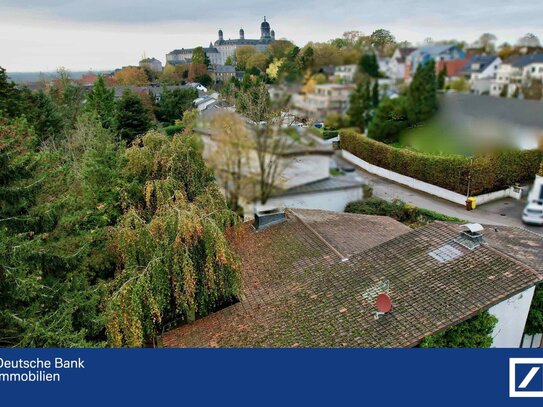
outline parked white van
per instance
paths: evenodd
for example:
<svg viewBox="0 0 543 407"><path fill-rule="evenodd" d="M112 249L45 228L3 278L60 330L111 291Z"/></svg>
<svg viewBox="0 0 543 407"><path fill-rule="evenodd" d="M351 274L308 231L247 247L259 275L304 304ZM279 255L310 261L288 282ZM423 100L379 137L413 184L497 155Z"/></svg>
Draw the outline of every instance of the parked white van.
<svg viewBox="0 0 543 407"><path fill-rule="evenodd" d="M529 194L528 199L528 203L523 212L522 217L522 221L528 224L543 225L543 177L538 176L537 175L532 189Z"/></svg>

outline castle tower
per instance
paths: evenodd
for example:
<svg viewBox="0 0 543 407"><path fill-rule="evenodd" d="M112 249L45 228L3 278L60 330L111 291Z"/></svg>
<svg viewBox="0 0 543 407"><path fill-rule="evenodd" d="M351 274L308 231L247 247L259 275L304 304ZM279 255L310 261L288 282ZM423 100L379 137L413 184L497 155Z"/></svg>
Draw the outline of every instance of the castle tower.
<svg viewBox="0 0 543 407"><path fill-rule="evenodd" d="M219 41L223 41L223 32L224 31L220 30L218 32Z"/></svg>
<svg viewBox="0 0 543 407"><path fill-rule="evenodd" d="M242 27L239 31L239 37L242 41L243 40L245 39L244 35L244 31Z"/></svg>
<svg viewBox="0 0 543 407"><path fill-rule="evenodd" d="M270 24L266 21L266 17L264 17L264 21L261 24L261 40L267 40L271 39L270 26Z"/></svg>
<svg viewBox="0 0 543 407"><path fill-rule="evenodd" d="M274 40L275 40L275 31L273 30L271 30L271 39Z"/></svg>

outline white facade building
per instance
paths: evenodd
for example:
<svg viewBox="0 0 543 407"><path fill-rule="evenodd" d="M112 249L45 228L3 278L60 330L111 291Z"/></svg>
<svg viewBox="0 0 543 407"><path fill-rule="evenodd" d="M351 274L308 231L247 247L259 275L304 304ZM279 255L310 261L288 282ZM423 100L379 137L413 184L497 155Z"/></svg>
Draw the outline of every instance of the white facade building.
<svg viewBox="0 0 543 407"><path fill-rule="evenodd" d="M349 65L343 65L335 67L335 71L334 74L335 78L347 83L352 83L354 79L354 77L357 71L357 65L355 64L351 64Z"/></svg>
<svg viewBox="0 0 543 407"><path fill-rule="evenodd" d="M492 335L493 339L492 347L497 348L520 348L522 341L526 322L534 293L535 286L526 290L499 303L488 310L490 314L494 315L498 320Z"/></svg>
<svg viewBox="0 0 543 407"><path fill-rule="evenodd" d="M496 79L491 84L490 95L495 96L517 97L521 94L523 85L529 85L531 80L536 79L543 79L543 54L529 54L511 58L501 64L497 71Z"/></svg>

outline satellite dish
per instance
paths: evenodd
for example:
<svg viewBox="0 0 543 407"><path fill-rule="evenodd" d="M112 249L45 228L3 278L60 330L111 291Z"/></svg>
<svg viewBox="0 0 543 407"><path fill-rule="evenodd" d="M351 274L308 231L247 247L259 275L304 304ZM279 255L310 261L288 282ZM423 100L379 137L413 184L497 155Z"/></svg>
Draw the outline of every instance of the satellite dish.
<svg viewBox="0 0 543 407"><path fill-rule="evenodd" d="M376 302L377 310L380 313L387 313L391 311L392 307L392 303L391 299L387 294L383 293L382 293L377 296Z"/></svg>

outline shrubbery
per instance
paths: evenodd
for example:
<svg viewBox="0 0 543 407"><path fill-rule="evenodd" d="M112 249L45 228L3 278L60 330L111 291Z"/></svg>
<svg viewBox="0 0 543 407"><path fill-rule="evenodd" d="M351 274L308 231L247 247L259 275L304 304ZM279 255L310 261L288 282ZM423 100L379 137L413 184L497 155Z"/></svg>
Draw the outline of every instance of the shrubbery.
<svg viewBox="0 0 543 407"><path fill-rule="evenodd" d="M184 129L184 126L182 125L173 125L165 127L164 126L164 131L168 136L173 137L175 134L182 133Z"/></svg>
<svg viewBox="0 0 543 407"><path fill-rule="evenodd" d="M396 148L368 138L361 135L352 130L342 130L340 138L341 148L372 164L464 195L468 195L468 184L471 184L469 195L474 196L507 188L514 184L533 180L542 160L543 153L538 150L514 150L499 152L493 154L471 157L456 155L433 155Z"/></svg>
<svg viewBox="0 0 543 407"><path fill-rule="evenodd" d="M331 139L337 137L339 134L339 130L324 129L322 133L322 138L325 140Z"/></svg>
<svg viewBox="0 0 543 407"><path fill-rule="evenodd" d="M370 215L389 216L403 223L410 225L426 223L436 220L455 222L460 222L461 220L456 218L447 216L439 213L409 205L400 200L394 200L391 202L377 198L369 198L364 200L349 203L345 208L345 212Z"/></svg>
<svg viewBox="0 0 543 407"><path fill-rule="evenodd" d="M463 322L449 328L439 333L424 338L418 346L422 348L489 348L492 344L493 340L492 335L494 328L498 321L497 318L492 315L487 311L483 311L477 315Z"/></svg>

